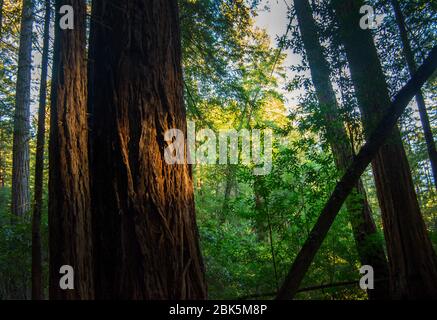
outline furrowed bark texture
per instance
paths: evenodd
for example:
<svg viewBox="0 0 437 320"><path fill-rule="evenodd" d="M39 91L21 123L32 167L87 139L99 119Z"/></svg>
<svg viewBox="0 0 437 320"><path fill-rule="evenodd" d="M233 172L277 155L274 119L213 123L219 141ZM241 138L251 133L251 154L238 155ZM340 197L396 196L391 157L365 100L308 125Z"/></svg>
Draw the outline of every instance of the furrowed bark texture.
<svg viewBox="0 0 437 320"><path fill-rule="evenodd" d="M365 170L372 160L378 153L380 149L391 136L397 121L407 106L410 101L416 94L427 80L437 69L437 47L434 47L428 57L410 80L399 92L395 97L389 109L384 111L384 115L381 120L367 140L365 144L354 159L346 172L336 186L331 196L327 202L310 234L302 248L295 259L291 268L276 298L280 300L292 299L298 291L299 286L316 254L319 249L337 214L348 196Z"/></svg>
<svg viewBox="0 0 437 320"><path fill-rule="evenodd" d="M33 5L33 0L23 0L20 33L20 41L18 57L18 66L16 88L16 98L14 118L13 158L12 181L12 199L11 208L13 215L22 217L30 208L29 174L30 176L29 161L30 118L30 97L31 77L32 59L31 55L32 47Z"/></svg>
<svg viewBox="0 0 437 320"><path fill-rule="evenodd" d="M373 161L372 165L383 222L389 260L391 287L394 298L414 298L437 297L437 258L428 235L420 210L415 191L410 169L400 135L399 131L396 126L391 137L382 147ZM363 4L363 0L356 0L346 1L334 0L332 1L340 26L340 33L349 63L351 74L362 115L365 132L367 138L382 118L383 112L390 107L390 98L384 76L370 30L362 30L359 26L360 15L359 10Z"/></svg>
<svg viewBox="0 0 437 320"><path fill-rule="evenodd" d="M317 29L308 0L294 0L296 14L302 39L310 68L312 80L314 85L324 119L324 124L328 141L333 154L337 169L341 172L345 172L353 157L353 152L343 125L340 119L336 97L329 77L330 73L328 63L325 58L319 41ZM348 211L359 256L362 265L372 265L379 278L388 279L388 265L381 242L374 241L377 234L376 226L373 219L371 209L367 201L366 193L361 178L346 201L346 206ZM374 290L368 290L369 299L383 299L389 297L389 290L388 281L379 282Z"/></svg>
<svg viewBox="0 0 437 320"><path fill-rule="evenodd" d="M49 235L50 269L49 273L50 299L90 299L94 297L93 281L90 200L90 195L87 144L88 137L87 130L87 83L85 21L86 5L84 0L58 0L56 4L57 17L55 27L55 44L51 104L51 119L49 153ZM73 6L74 12L74 30L61 30L59 26L59 8L64 4ZM74 269L74 290L62 290L58 284L61 276L59 272L62 265L71 265Z"/></svg>
<svg viewBox="0 0 437 320"><path fill-rule="evenodd" d="M176 128L186 133L186 120L183 97L179 19L177 0L95 0L94 7L92 34L93 45L90 54L92 76L90 109L92 117L93 222L95 239L96 298L147 299L206 299L206 288L203 263L199 247L195 216L191 167L186 164L168 165L164 160L164 150L167 144L164 139L165 130Z"/></svg>
<svg viewBox="0 0 437 320"><path fill-rule="evenodd" d="M428 152L434 179L434 184L437 189L437 151L427 111L425 101L421 90L416 96L416 101L418 108ZM410 44L403 14L398 1L396 0L391 0L400 34L403 47L403 52L408 68L410 75L414 74L417 68L414 56Z"/></svg>
<svg viewBox="0 0 437 320"><path fill-rule="evenodd" d="M45 0L45 10L42 60L41 65L41 73L39 99L38 120L36 151L34 198L34 203L32 221L32 300L41 300L43 297L42 272L41 251L41 223L42 205L43 183L44 161L45 133L47 86L47 77L48 67L50 31L51 7L50 0Z"/></svg>

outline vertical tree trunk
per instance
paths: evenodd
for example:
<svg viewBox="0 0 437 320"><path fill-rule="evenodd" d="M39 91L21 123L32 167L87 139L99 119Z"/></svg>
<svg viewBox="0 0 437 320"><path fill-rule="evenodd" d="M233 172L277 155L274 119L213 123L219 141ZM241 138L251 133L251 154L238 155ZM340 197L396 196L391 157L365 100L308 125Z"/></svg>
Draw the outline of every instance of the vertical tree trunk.
<svg viewBox="0 0 437 320"><path fill-rule="evenodd" d="M42 273L41 250L41 221L42 205L43 183L44 161L45 133L46 110L47 84L47 76L49 53L49 39L51 12L51 7L50 0L45 0L45 12L43 38L43 47L41 67L41 73L39 97L38 122L37 134L36 151L35 178L33 218L32 223L32 300L39 300L43 299Z"/></svg>
<svg viewBox="0 0 437 320"><path fill-rule="evenodd" d="M253 190L255 199L255 204L254 208L256 215L254 221L254 228L258 241L263 242L266 240L266 235L267 229L265 223L265 198L263 197L261 187L262 189L261 178L257 175L254 180Z"/></svg>
<svg viewBox="0 0 437 320"><path fill-rule="evenodd" d="M222 209L222 210L219 217L221 222L224 223L228 217L229 211L230 210L229 201L231 197L232 192L235 187L235 172L236 170L234 165L230 164L227 167L226 172L226 176L223 202Z"/></svg>
<svg viewBox="0 0 437 320"><path fill-rule="evenodd" d="M395 97L388 110L384 111L384 116L354 159L341 179L337 184L333 192L324 207L315 225L311 231L305 243L295 259L285 280L277 296L277 299L292 299L298 291L300 283L302 282L303 278L327 234L337 214L348 196L371 161L377 154L380 149L383 145L390 137L398 119L404 111L410 101L425 82L437 69L437 46L432 49L429 56L411 79L398 93Z"/></svg>
<svg viewBox="0 0 437 320"><path fill-rule="evenodd" d="M0 130L0 188L3 188L5 184L5 177L4 162L3 157L4 159L3 152L3 146L2 142L4 138L3 134L3 130ZM1 122L1 118L0 116L0 120Z"/></svg>
<svg viewBox="0 0 437 320"><path fill-rule="evenodd" d="M388 251L392 293L395 298L414 298L437 297L437 258L428 235L419 207L409 166L397 126L392 135L379 151L372 163L378 198L381 211ZM384 76L370 31L361 29L359 25L360 16L359 9L363 4L363 0L352 0L348 1L332 0L340 26L340 35L344 44L349 63L351 74L362 115L365 133L367 138L381 119L384 112L390 105L390 99Z"/></svg>
<svg viewBox="0 0 437 320"><path fill-rule="evenodd" d="M90 108L93 121L92 131L93 213L95 249L96 298L149 299L205 299L207 294L195 216L191 167L186 164L169 165L164 160L164 149L168 143L164 141L164 134L169 128L181 129L186 137L186 119L183 98L179 18L177 0L95 0L92 33L93 44L90 57L92 74L92 99Z"/></svg>
<svg viewBox="0 0 437 320"><path fill-rule="evenodd" d="M92 299L94 296L92 258L90 199L87 141L87 79L86 56L86 4L84 0L56 0L55 41L53 75L52 80L50 137L49 150L49 241L50 261L49 282L51 299ZM71 5L74 10L74 30L61 30L59 23L59 10L62 5ZM74 290L62 290L58 284L61 276L59 272L62 265L70 265L74 270Z"/></svg>
<svg viewBox="0 0 437 320"><path fill-rule="evenodd" d="M20 32L20 40L18 62L18 67L16 89L16 98L14 120L13 156L12 189L12 214L18 216L22 216L30 209L29 178L29 149L30 127L30 99L32 56L31 58L32 45L33 5L33 0L23 0L22 13Z"/></svg>
<svg viewBox="0 0 437 320"><path fill-rule="evenodd" d="M348 140L347 135L339 115L336 97L329 78L330 70L319 41L317 29L308 0L294 0L295 9L304 46L310 68L312 79L324 119L324 125L328 141L331 147L337 168L340 172L344 172L350 164L353 157L353 152ZM377 232L370 207L368 203L364 187L360 179L351 194L346 201L346 206L348 210L359 257L362 265L372 265L379 279L388 278L388 266L382 244L374 240ZM381 299L389 297L389 290L388 281L380 281L374 290L368 290L369 299Z"/></svg>
<svg viewBox="0 0 437 320"><path fill-rule="evenodd" d="M4 0L0 0L0 40L2 37L2 31L3 15L3 6Z"/></svg>
<svg viewBox="0 0 437 320"><path fill-rule="evenodd" d="M5 184L5 179L4 174L5 176L3 165L3 131L1 131L0 136L0 188L3 188ZM0 41L2 38L2 32L3 14L3 8L4 0L0 0ZM0 114L0 122L2 119L2 114Z"/></svg>
<svg viewBox="0 0 437 320"><path fill-rule="evenodd" d="M437 151L426 107L422 91L419 91L416 96L416 100L422 125L432 170L434 179L434 185L437 189ZM396 21L398 26L403 47L403 52L408 68L410 75L414 74L417 68L413 52L412 51L406 28L404 17L398 1L396 0L391 0L392 5L395 13Z"/></svg>

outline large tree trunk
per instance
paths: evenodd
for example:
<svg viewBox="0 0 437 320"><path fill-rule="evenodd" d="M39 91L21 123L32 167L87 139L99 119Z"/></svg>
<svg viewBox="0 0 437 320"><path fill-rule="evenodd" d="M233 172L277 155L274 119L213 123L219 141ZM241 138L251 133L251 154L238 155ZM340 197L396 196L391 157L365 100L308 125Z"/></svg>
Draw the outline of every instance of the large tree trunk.
<svg viewBox="0 0 437 320"><path fill-rule="evenodd" d="M336 186L331 196L324 207L317 221L305 243L295 259L291 268L277 296L277 299L292 299L298 291L300 283L302 282L303 278L327 234L335 218L346 199L371 161L375 157L386 142L392 135L396 123L410 101L416 94L427 80L437 69L437 46L432 49L429 57L425 61L412 78L400 91L395 97L388 110L383 111L385 115L368 138L365 144L349 166L346 172ZM429 288L431 293L426 296L436 297L436 294L431 292L437 289L435 279L430 278ZM420 293L416 298L421 297ZM433 273L429 276L433 277Z"/></svg>
<svg viewBox="0 0 437 320"><path fill-rule="evenodd" d="M50 31L51 7L50 0L45 0L45 10L43 38L43 47L41 67L41 73L39 97L38 122L36 148L35 178L34 195L34 202L32 226L32 300L41 300L43 297L42 274L41 249L41 221L42 205L43 183L44 161L45 134L46 108L47 86L47 72L48 68Z"/></svg>
<svg viewBox="0 0 437 320"><path fill-rule="evenodd" d="M84 0L57 0L56 5L56 12L54 61L52 83L50 139L49 148L49 239L50 261L49 282L51 299L92 299L94 295L93 282L90 201L89 178L87 144L88 137L87 130L87 79L86 56L86 5ZM70 5L74 8L74 30L61 30L59 26L59 12L60 6L65 4ZM74 290L62 290L59 285L60 275L59 271L62 265L71 265L74 269Z"/></svg>
<svg viewBox="0 0 437 320"><path fill-rule="evenodd" d="M16 90L16 99L14 119L13 159L12 186L12 214L18 216L22 216L30 209L29 177L29 150L30 128L30 99L32 59L31 55L32 45L33 7L33 0L23 0L20 36Z"/></svg>
<svg viewBox="0 0 437 320"><path fill-rule="evenodd" d="M423 95L420 90L416 96L416 100L422 125L425 139L429 156L434 179L434 184L437 189L437 152L431 127ZM414 56L409 41L403 14L399 4L397 0L391 0L400 34L403 47L403 52L409 71L410 75L414 74L417 68Z"/></svg>
<svg viewBox="0 0 437 320"><path fill-rule="evenodd" d="M182 130L186 136L186 120L183 97L179 20L177 0L94 0L91 63L92 98L90 109L92 113L92 171L93 217L95 241L96 298L151 299L205 299L207 294L195 216L191 167L186 164L168 165L164 160L164 148L168 145L164 140L164 134L168 129L175 128Z"/></svg>
<svg viewBox="0 0 437 320"><path fill-rule="evenodd" d="M419 207L409 166L397 126L391 137L379 151L372 164L383 223L388 252L392 292L395 298L413 298L437 296L437 258L428 235ZM359 26L360 15L359 10L363 4L363 0L354 0L348 1L332 0L340 26L340 35L344 44L349 63L351 74L362 115L365 133L368 137L382 117L383 113L390 105L390 99L384 76L370 30L362 30Z"/></svg>
<svg viewBox="0 0 437 320"><path fill-rule="evenodd" d="M310 68L312 79L319 102L321 111L324 117L324 124L326 135L334 157L337 169L341 172L345 172L353 157L353 152L343 125L340 119L336 97L329 77L330 71L318 38L318 32L308 0L294 0L295 9L304 46ZM381 243L374 240L377 232L370 207L368 203L364 187L360 179L351 195L346 201L346 206L348 210L359 257L362 265L372 265L379 279L388 278L388 267L383 247ZM381 281L375 289L367 291L370 299L381 299L389 297L389 290L388 281Z"/></svg>

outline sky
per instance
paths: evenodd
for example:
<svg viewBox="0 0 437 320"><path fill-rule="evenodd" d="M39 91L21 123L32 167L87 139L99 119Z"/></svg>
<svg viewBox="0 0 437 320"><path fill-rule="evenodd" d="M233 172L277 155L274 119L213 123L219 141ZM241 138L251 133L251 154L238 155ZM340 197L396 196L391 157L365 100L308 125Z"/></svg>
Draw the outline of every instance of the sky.
<svg viewBox="0 0 437 320"><path fill-rule="evenodd" d="M255 19L256 24L258 27L266 29L271 38L273 39L277 36L282 36L286 31L287 26L289 22L287 16L287 6L286 2L291 0L263 0L259 7L258 15ZM268 10L263 9L264 6L269 6Z"/></svg>
<svg viewBox="0 0 437 320"><path fill-rule="evenodd" d="M262 0L259 6L258 14L255 18L255 25L266 30L270 37L272 46L276 48L278 47L277 39L285 35L289 21L287 16L288 8L293 0ZM300 63L300 57L292 53L291 49L285 49L281 52L287 55L283 66L288 67ZM287 100L286 105L290 108L298 103L297 98L299 92L287 92L283 89L282 91ZM290 79L294 76L291 70L287 69L287 78ZM268 7L268 9L264 9L264 7Z"/></svg>

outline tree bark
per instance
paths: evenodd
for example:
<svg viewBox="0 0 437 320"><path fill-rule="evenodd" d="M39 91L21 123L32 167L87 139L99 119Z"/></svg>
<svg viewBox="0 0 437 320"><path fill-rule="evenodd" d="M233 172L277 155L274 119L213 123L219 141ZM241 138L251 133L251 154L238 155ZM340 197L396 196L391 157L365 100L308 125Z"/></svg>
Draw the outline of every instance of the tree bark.
<svg viewBox="0 0 437 320"><path fill-rule="evenodd" d="M175 128L183 131L186 139L186 117L183 102L183 91L179 18L177 0L95 0L92 30L92 48L90 52L92 97L90 103L90 110L92 114L92 160L93 230L95 238L95 255L96 297L107 299L204 299L207 295L195 216L191 167L186 164L168 165L164 160L164 150L168 143L164 141L164 134L168 129Z"/></svg>
<svg viewBox="0 0 437 320"><path fill-rule="evenodd" d="M409 166L398 128L396 126L391 137L380 150L372 163L378 198L380 205L389 260L391 287L393 298L409 298L437 296L437 258L428 235L420 210ZM349 63L350 70L361 112L365 135L369 136L382 117L383 113L390 105L390 99L387 86L370 30L364 30L360 28L359 23L360 18L359 9L363 4L363 0L355 0L347 1L333 0L332 2L340 27L340 36L343 42Z"/></svg>
<svg viewBox="0 0 437 320"><path fill-rule="evenodd" d="M437 151L425 103L425 101L422 92L420 90L416 96L416 101L418 108L423 130L434 179L434 185L437 189ZM410 44L403 14L398 1L396 0L391 0L400 34L403 48L403 52L408 68L410 75L414 74L417 68L414 56Z"/></svg>
<svg viewBox="0 0 437 320"><path fill-rule="evenodd" d="M54 58L51 101L51 116L49 154L49 246L50 256L49 289L50 299L94 299L92 256L89 173L87 145L88 136L87 131L87 79L86 56L86 4L84 0L56 0L56 12ZM61 30L59 23L60 17L59 10L62 5L71 5L74 10L74 30ZM59 272L62 265L71 265L74 270L74 290L62 290L58 284L61 276Z"/></svg>
<svg viewBox="0 0 437 320"><path fill-rule="evenodd" d="M32 226L32 300L43 300L42 270L41 253L41 223L42 205L43 183L44 161L45 132L47 89L47 74L48 70L50 30L51 8L50 0L45 0L45 12L43 38L43 47L41 67L41 73L39 97L38 122L36 148L35 178L34 195L34 202Z"/></svg>
<svg viewBox="0 0 437 320"><path fill-rule="evenodd" d="M0 0L0 40L2 37L2 33L3 17L3 8L4 0Z"/></svg>
<svg viewBox="0 0 437 320"><path fill-rule="evenodd" d="M30 100L31 78L32 59L31 55L32 47L33 5L33 0L23 0L22 13L20 32L20 39L16 91L16 97L14 119L13 159L12 186L12 195L11 210L14 216L22 217L29 209L30 205L29 178L29 149L30 127Z"/></svg>
<svg viewBox="0 0 437 320"><path fill-rule="evenodd" d="M292 299L298 291L301 282L323 241L341 207L363 173L374 157L376 157L380 149L391 137L397 121L411 100L426 81L437 69L437 45L432 50L429 56L411 79L398 93L391 104L389 109L384 111L385 114L370 136L365 144L354 159L346 172L336 186L320 215L315 225L301 250L298 254L276 298L279 299ZM436 290L436 279L429 278L432 282L427 285L430 291L425 292L426 296L437 297L431 292ZM417 299L423 295L418 295ZM433 273L429 274L432 278ZM378 279L378 275L374 276Z"/></svg>
<svg viewBox="0 0 437 320"><path fill-rule="evenodd" d="M5 175L4 171L3 158L3 132L1 132L0 135L0 188L3 188L5 184L5 179L4 175ZM0 41L2 38L2 33L3 15L3 8L4 0L0 0ZM0 114L0 122L2 119L2 114Z"/></svg>
<svg viewBox="0 0 437 320"><path fill-rule="evenodd" d="M5 175L4 162L3 157L4 159L3 152L3 144L2 142L4 138L3 131L4 130L0 130L0 188L4 188L5 184ZM0 116L0 121L2 120Z"/></svg>
<svg viewBox="0 0 437 320"><path fill-rule="evenodd" d="M341 121L336 98L329 76L330 72L328 64L323 54L323 50L319 41L317 29L308 0L294 0L296 14L304 47L310 68L312 79L320 105L320 109L323 116L326 135L333 154L337 169L341 172L345 172L353 157L353 151L351 146L348 142L348 137ZM351 194L346 201L346 205L349 215L359 257L362 265L372 265L376 274L381 278L388 278L388 267L387 262L382 244L376 241L377 230L372 215L363 184L360 178ZM369 299L383 299L389 297L389 290L388 281L380 282L374 290L368 290Z"/></svg>

